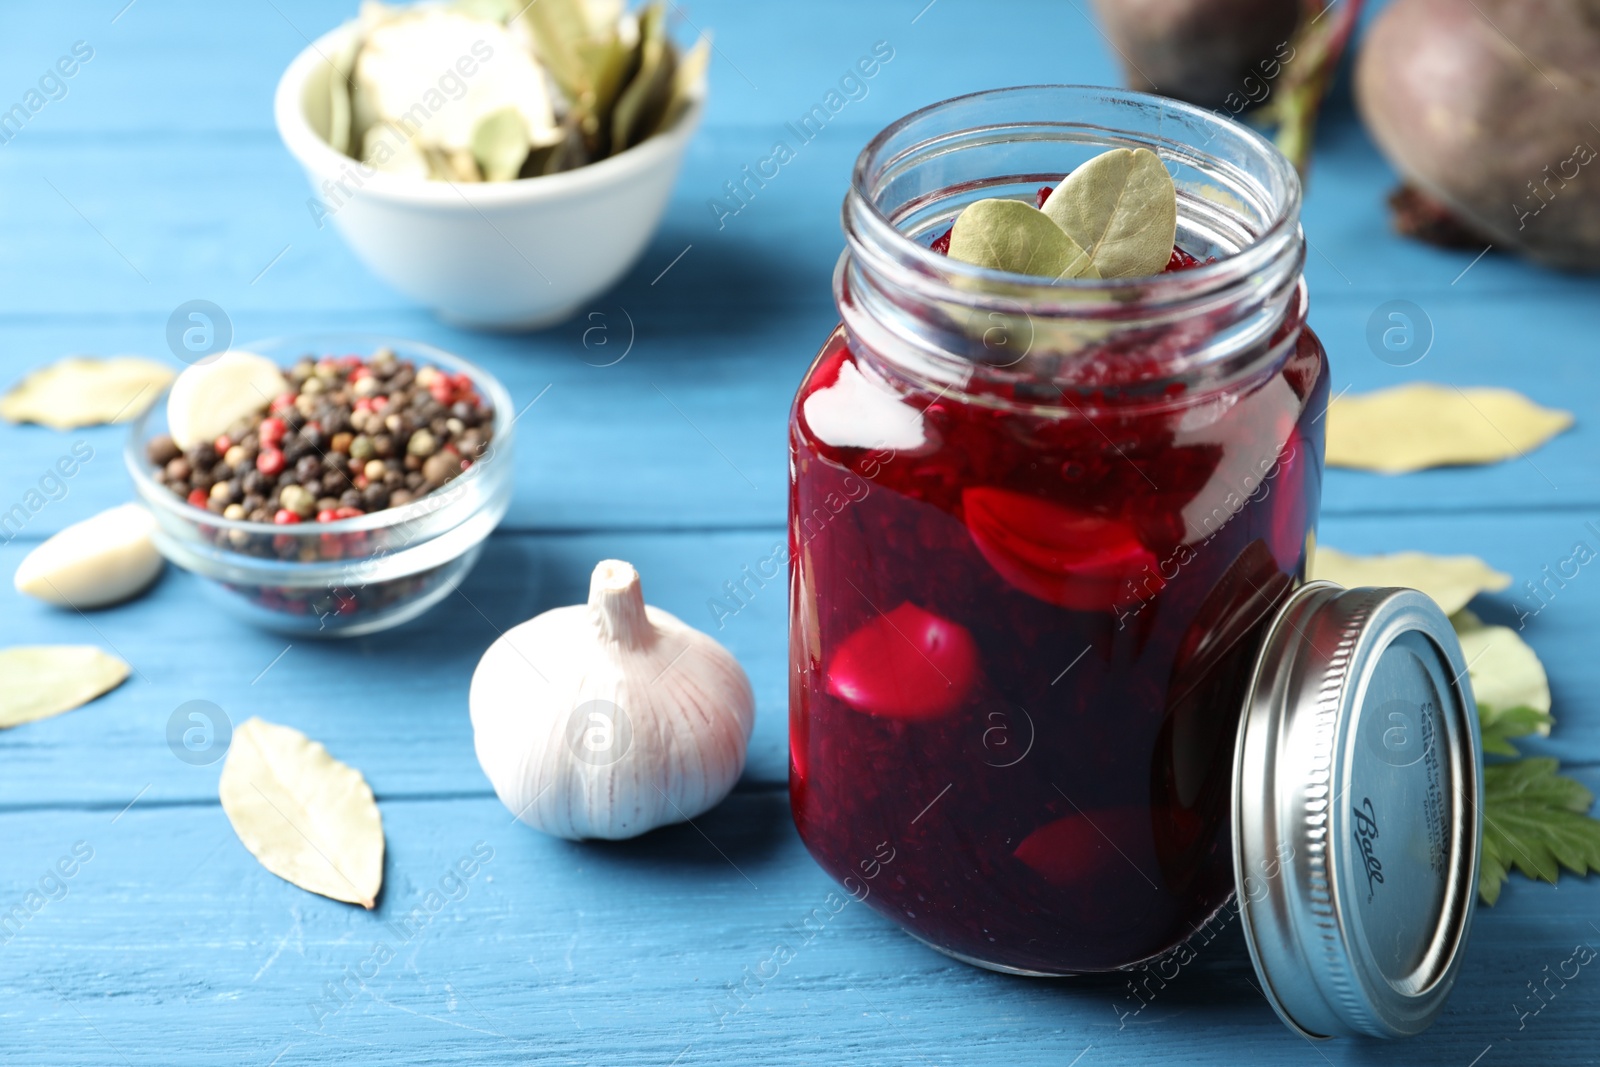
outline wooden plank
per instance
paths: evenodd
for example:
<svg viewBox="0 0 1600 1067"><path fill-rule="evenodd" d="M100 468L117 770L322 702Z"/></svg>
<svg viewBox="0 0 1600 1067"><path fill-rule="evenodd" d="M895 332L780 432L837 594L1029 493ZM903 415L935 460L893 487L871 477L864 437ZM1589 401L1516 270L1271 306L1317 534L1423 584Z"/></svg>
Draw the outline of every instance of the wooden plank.
<svg viewBox="0 0 1600 1067"><path fill-rule="evenodd" d="M1310 1049L1280 1024L1260 995L1235 922L1220 926L1189 965L1159 976L1030 981L984 972L933 953L857 902L846 904L798 843L781 792L742 793L697 822L616 845L563 843L511 824L493 799L382 803L389 852L384 893L374 914L306 894L261 870L239 844L218 807L137 805L125 813L73 811L0 815L9 858L0 894L7 909L80 840L94 853L0 950L0 1046L16 1065L217 1063L298 1064L572 1062L632 1064L890 1062L939 1064L1198 1063L1370 1063L1374 1047L1346 1039ZM1591 1063L1600 1007L1585 969L1540 1006L1529 990L1562 968L1577 946L1600 944L1591 922L1600 904L1600 880L1563 879L1558 888L1514 881L1496 908L1480 910L1462 976L1443 1016L1424 1036L1382 1051L1415 1064ZM470 879L450 876L475 847L482 858Z"/></svg>
<svg viewBox="0 0 1600 1067"><path fill-rule="evenodd" d="M720 232L703 203L754 149L750 138L708 130L696 147L664 227L627 280L581 316L554 329L526 336L485 335L454 329L411 307L366 273L331 230L316 232L305 213L303 181L276 144L256 143L195 161L174 154L168 145L131 147L120 155L120 185L93 167L90 148L41 151L17 141L0 158L0 193L29 207L0 248L1 318L9 342L0 362L6 382L67 353L133 351L167 358L166 319L181 302L204 296L229 310L238 340L339 329L417 337L479 361L506 382L520 406L552 386L524 430L519 497L510 522L523 529L782 521L785 419L795 386L835 318L828 281L842 242L835 219L849 164L865 133L844 130L821 140ZM1522 296L1515 316L1467 284L1434 295L1393 288L1356 292L1335 278L1312 277L1312 321L1332 353L1335 388L1360 392L1416 379L1509 386L1577 414L1579 427L1523 459L1485 468L1434 471L1402 479L1340 470L1331 474L1326 509L1386 511L1571 508L1600 504L1600 468L1590 461L1589 428L1600 421L1600 399L1588 387L1588 296L1561 282ZM1388 299L1402 297L1418 303L1433 324L1433 350L1415 366L1397 368L1379 359L1367 344L1368 321ZM59 452L59 438L33 428L0 427L0 448L19 461L0 472L0 502L15 502ZM108 495L122 478L113 462L86 469L83 482ZM98 451L118 435L105 430L87 435ZM1531 267L1503 265L1525 281L1544 277ZM174 191L146 209L150 187ZM64 512L53 508L38 528L48 531ZM1537 352L1529 349L1528 323L1539 325ZM717 450L741 457L735 470Z"/></svg>
<svg viewBox="0 0 1600 1067"><path fill-rule="evenodd" d="M68 797L119 807L139 793L152 800L192 800L213 795L218 766L197 769L180 762L166 746L167 721L187 700L212 700L236 723L253 714L295 726L324 742L335 755L361 768L379 794L487 793L488 787L473 752L465 695L478 658L502 631L548 608L584 601L593 564L607 557L627 558L639 568L648 601L715 635L743 662L756 690L759 728L751 750L749 779L763 785L783 784L787 775L786 578L770 582L719 629L707 603L744 567L769 558L784 536L776 530L648 535L607 533L556 537L496 536L461 591L422 619L396 632L344 642L297 641L268 634L221 614L203 598L198 579L170 568L156 589L140 601L85 616L26 602L7 585L0 597L5 643L94 643L121 654L136 670L122 688L85 709L0 734L0 807L53 802ZM0 550L0 565L9 574L22 550L16 544ZM85 760L97 769L92 776L78 773Z"/></svg>
<svg viewBox="0 0 1600 1067"><path fill-rule="evenodd" d="M464 696L477 659L499 632L548 608L585 599L589 570L602 557L627 558L640 568L648 600L720 639L743 662L756 691L758 715L743 788L779 788L787 777L786 589L782 578L745 594L737 613L711 607L747 564L754 569L783 546L783 533L773 530L496 536L461 592L418 621L389 634L337 643L283 640L216 613L188 574L168 573L152 594L131 604L81 617L24 600L8 587L0 595L5 642L92 642L120 652L138 671L120 690L79 711L0 734L0 809L80 801L118 808L141 791L151 800L190 801L212 796L216 769L196 770L177 761L166 745L166 721L185 700L211 699L236 722L253 713L303 729L365 772L380 795L432 795L487 791L473 752ZM1600 691L1600 661L1590 654L1590 623L1600 611L1600 580L1589 566L1568 565L1565 589L1552 582L1580 538L1600 555L1600 537L1577 515L1481 516L1466 524L1452 517L1333 519L1322 525L1323 543L1360 553L1413 549L1441 553L1477 553L1515 578L1513 589L1474 602L1486 619L1515 626L1526 615L1525 637L1548 665L1558 726L1552 738L1529 743L1527 749L1575 764L1600 764L1600 724L1591 694ZM14 568L21 546L0 547L0 571ZM1541 586L1546 608L1526 591L1528 581ZM399 670L399 665L426 661L426 671ZM78 773L85 762L97 768L92 776Z"/></svg>

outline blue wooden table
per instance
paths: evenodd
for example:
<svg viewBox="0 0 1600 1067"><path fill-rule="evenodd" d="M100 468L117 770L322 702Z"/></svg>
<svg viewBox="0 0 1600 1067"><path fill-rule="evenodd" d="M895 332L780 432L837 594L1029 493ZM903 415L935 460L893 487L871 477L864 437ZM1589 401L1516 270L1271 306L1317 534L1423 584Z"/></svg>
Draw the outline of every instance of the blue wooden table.
<svg viewBox="0 0 1600 1067"><path fill-rule="evenodd" d="M796 382L835 318L828 287L849 164L871 134L901 113L948 96L995 85L1118 78L1081 0L985 5L973 0L819 0L795 7L699 0L685 14L718 32L709 108L663 227L630 277L577 320L534 336L477 335L443 325L372 278L304 206L309 191L271 126L270 93L289 58L353 10L353 0L99 0L6 5L0 16L0 107L7 107L80 40L94 55L0 150L0 379L71 353L168 355L164 324L177 305L201 297L225 307L240 339L336 328L410 335L478 360L508 385L519 407L548 389L519 426L516 502L462 592L400 632L346 643L287 642L215 614L188 575L171 570L143 600L84 617L0 591L0 642L96 643L122 654L135 674L116 692L76 712L0 734L0 913L24 899L63 855L92 852L14 935L0 934L0 1061L7 1064L736 1063L984 1064L1213 1063L1600 1063L1600 972L1545 984L1580 945L1600 946L1600 880L1510 884L1497 908L1480 911L1456 994L1433 1030L1410 1043L1308 1043L1284 1029L1261 997L1236 927L1142 1004L1120 980L1028 981L977 971L925 949L862 907L826 908L831 884L804 853L786 812L785 593L771 584L718 630L708 603L744 565L767 558L783 537L786 411ZM1381 202L1393 179L1342 99L1325 121L1305 212L1313 322L1332 354L1337 388L1369 389L1414 379L1511 386L1577 414L1577 428L1523 462L1394 478L1333 471L1326 482L1322 541L1353 551L1473 552L1517 579L1512 590L1474 605L1487 618L1510 620L1516 591L1568 556L1600 513L1600 367L1595 366L1596 284L1502 258L1435 251L1390 236ZM639 566L649 600L718 635L748 667L759 707L748 769L731 798L700 821L617 846L560 842L513 824L475 763L465 702L471 669L499 629L583 596L593 562L614 555ZM384 891L375 914L306 894L263 871L236 840L216 801L218 768L176 760L164 734L174 708L194 698L301 728L366 774L381 804L389 846ZM1600 787L1600 657L1592 654L1600 581L1586 570L1559 590L1525 633L1549 666L1559 727L1535 749ZM94 456L0 553L6 575L40 538L130 496L118 427L71 432L0 426L0 511L12 505L79 439ZM719 221L708 203L881 40L894 58L744 209ZM1375 307L1410 299L1432 320L1430 354L1403 370L1374 357L1365 334ZM446 876L475 846L493 856L464 884Z"/></svg>

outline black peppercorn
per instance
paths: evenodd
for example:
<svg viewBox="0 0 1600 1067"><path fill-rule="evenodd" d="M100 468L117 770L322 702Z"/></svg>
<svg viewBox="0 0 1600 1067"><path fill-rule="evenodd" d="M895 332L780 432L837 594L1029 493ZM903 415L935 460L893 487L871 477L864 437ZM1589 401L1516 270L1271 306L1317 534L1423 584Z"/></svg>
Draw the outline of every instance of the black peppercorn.
<svg viewBox="0 0 1600 1067"><path fill-rule="evenodd" d="M163 434L153 437L147 444L146 448L147 460L157 466L164 467L172 461L181 455L181 451L169 435Z"/></svg>

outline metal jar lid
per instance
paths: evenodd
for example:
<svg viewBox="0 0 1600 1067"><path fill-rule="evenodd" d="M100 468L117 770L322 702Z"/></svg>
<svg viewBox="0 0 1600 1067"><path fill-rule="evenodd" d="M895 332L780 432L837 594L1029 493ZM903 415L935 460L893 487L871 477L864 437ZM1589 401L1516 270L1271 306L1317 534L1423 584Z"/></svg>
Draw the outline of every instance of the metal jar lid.
<svg viewBox="0 0 1600 1067"><path fill-rule="evenodd" d="M1233 800L1234 862L1243 928L1264 992L1288 1026L1311 1038L1357 1033L1386 1038L1416 1034L1433 1022L1454 983L1474 907L1479 857L1481 757L1477 715L1459 642L1445 614L1424 594L1408 589L1344 589L1329 582L1312 582L1293 593L1270 625L1258 658L1236 745Z"/></svg>

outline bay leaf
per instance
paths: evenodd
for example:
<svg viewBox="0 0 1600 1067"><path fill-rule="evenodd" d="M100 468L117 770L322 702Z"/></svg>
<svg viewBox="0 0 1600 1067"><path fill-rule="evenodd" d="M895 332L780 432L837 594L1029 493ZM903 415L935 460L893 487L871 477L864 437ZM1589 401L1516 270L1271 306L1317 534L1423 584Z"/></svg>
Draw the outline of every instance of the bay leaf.
<svg viewBox="0 0 1600 1067"><path fill-rule="evenodd" d="M664 132L674 126L702 94L711 56L711 39L709 34L703 34L692 48L680 58L674 77L671 99L655 132Z"/></svg>
<svg viewBox="0 0 1600 1067"><path fill-rule="evenodd" d="M481 182L483 178L470 150L449 150L425 144L421 149L422 156L427 166L430 178L434 180L469 183Z"/></svg>
<svg viewBox="0 0 1600 1067"><path fill-rule="evenodd" d="M587 88L579 113L583 130L590 143L599 148L598 136L603 132L609 134L612 113L624 87L636 72L638 57L636 47L623 41L615 31L580 44L576 48L586 70Z"/></svg>
<svg viewBox="0 0 1600 1067"><path fill-rule="evenodd" d="M639 65L637 71L618 97L611 118L611 152L617 153L642 141L656 129L671 103L677 61L675 51L666 36L665 9L659 4L651 4L640 15Z"/></svg>
<svg viewBox="0 0 1600 1067"><path fill-rule="evenodd" d="M532 148L524 162L521 177L532 177L574 169L586 165L597 157L590 155L579 117L569 113L558 130L559 137L551 143L537 144Z"/></svg>
<svg viewBox="0 0 1600 1067"><path fill-rule="evenodd" d="M384 848L381 817L368 784L357 770L333 758L324 747L295 729L251 717L235 729L218 785L221 805L239 839L268 871L310 892L372 909L381 886Z"/></svg>
<svg viewBox="0 0 1600 1067"><path fill-rule="evenodd" d="M1488 715L1517 708L1528 708L1548 716L1552 705L1547 673L1534 650L1510 627L1485 624L1469 610L1452 615L1452 622L1461 644L1474 694L1482 714L1486 708ZM1536 729L1539 734L1548 736L1551 724L1545 721Z"/></svg>
<svg viewBox="0 0 1600 1067"><path fill-rule="evenodd" d="M522 4L513 0L453 0L452 9L472 17L495 22L506 23L520 8Z"/></svg>
<svg viewBox="0 0 1600 1067"><path fill-rule="evenodd" d="M989 198L969 204L957 218L951 232L948 255L952 258L991 269L1051 278L1095 277L1094 268L1083 248L1039 209L1017 200Z"/></svg>
<svg viewBox="0 0 1600 1067"><path fill-rule="evenodd" d="M1416 382L1363 395L1337 397L1327 408L1327 464L1332 466L1398 474L1440 466L1489 464L1525 455L1572 425L1573 417L1569 412L1541 407L1516 391L1500 388L1464 388Z"/></svg>
<svg viewBox="0 0 1600 1067"><path fill-rule="evenodd" d="M431 176L428 160L423 150L395 124L385 120L380 120L367 128L363 136L362 159L376 169L389 173L419 179L427 179Z"/></svg>
<svg viewBox="0 0 1600 1067"><path fill-rule="evenodd" d="M155 401L176 375L162 363L138 357L120 356L107 359L88 357L68 357L32 372L0 400L0 416L14 423L32 422L60 430L116 422L126 422L137 417Z"/></svg>
<svg viewBox="0 0 1600 1067"><path fill-rule="evenodd" d="M517 108L507 107L487 114L479 119L473 130L471 140L473 156L487 181L504 181L516 179L532 146L526 124Z"/></svg>
<svg viewBox="0 0 1600 1067"><path fill-rule="evenodd" d="M591 87L591 68L580 51L580 46L597 36L589 19L584 0L535 0L523 9L520 16L531 33L535 54L571 103L577 103Z"/></svg>
<svg viewBox="0 0 1600 1067"><path fill-rule="evenodd" d="M1109 150L1081 165L1064 178L1043 204L1042 211L1062 228L1088 255L1102 278L1148 277L1161 273L1170 259L1176 234L1176 193L1174 183L1157 155L1142 148Z"/></svg>
<svg viewBox="0 0 1600 1067"><path fill-rule="evenodd" d="M1493 569L1482 560L1471 555L1441 556L1417 552L1405 552L1373 556L1353 556L1319 544L1312 558L1308 576L1313 579L1333 581L1347 588L1364 587L1401 587L1418 589L1436 602L1447 615L1456 615L1479 593L1500 591L1511 586L1512 576Z"/></svg>
<svg viewBox="0 0 1600 1067"><path fill-rule="evenodd" d="M129 667L124 661L93 646L18 646L0 650L0 730L72 710L117 687L128 677Z"/></svg>
<svg viewBox="0 0 1600 1067"><path fill-rule="evenodd" d="M353 75L363 38L359 33L350 33L341 48L330 58L331 69L328 73L329 107L329 143L336 151L353 156L361 145L361 138L353 123L354 112L352 99Z"/></svg>

